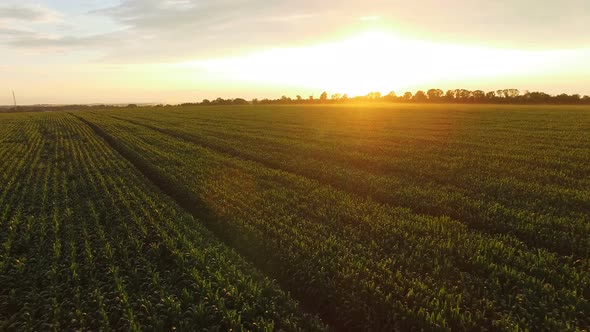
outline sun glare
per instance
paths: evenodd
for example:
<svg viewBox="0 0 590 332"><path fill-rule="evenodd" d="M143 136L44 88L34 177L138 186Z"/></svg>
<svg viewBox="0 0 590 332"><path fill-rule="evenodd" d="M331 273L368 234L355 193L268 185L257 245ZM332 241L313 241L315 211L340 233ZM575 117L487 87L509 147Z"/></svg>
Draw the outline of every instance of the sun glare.
<svg viewBox="0 0 590 332"><path fill-rule="evenodd" d="M369 31L338 41L313 46L294 48L278 48L242 56L184 63L180 66L196 67L220 78L263 85L280 85L297 86L359 95L372 91L385 92L427 84L448 83L459 79L480 78L516 75L542 69L549 70L553 64L567 58L568 51L539 52L497 49L437 43L407 39L387 31Z"/></svg>

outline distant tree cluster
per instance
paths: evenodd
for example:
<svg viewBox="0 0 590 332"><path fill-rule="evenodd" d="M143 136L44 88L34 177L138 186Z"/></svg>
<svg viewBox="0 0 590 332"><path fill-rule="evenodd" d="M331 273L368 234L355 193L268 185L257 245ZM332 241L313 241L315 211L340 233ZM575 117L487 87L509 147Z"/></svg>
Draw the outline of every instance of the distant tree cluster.
<svg viewBox="0 0 590 332"><path fill-rule="evenodd" d="M211 105L242 105L251 104L258 105L281 104L316 104L372 102L430 103L460 103L489 104L590 104L590 96L582 96L578 94L570 95L566 94L552 95L542 92L527 92L522 93L517 89L507 89L492 91L457 89L445 91L438 89L431 89L426 91L420 90L413 93L409 91L399 95L392 91L384 96L379 92L371 92L366 95L350 97L346 94L335 93L330 96L324 91L318 98L311 96L305 98L298 94L295 98L284 96L278 99L254 99L249 102L242 98L230 99L217 98L211 101L206 99L199 103L186 103L182 106Z"/></svg>
<svg viewBox="0 0 590 332"><path fill-rule="evenodd" d="M218 98L213 100L205 99L200 102L184 103L179 106L253 105L298 104L336 104L382 102L413 103L462 103L485 104L555 104L590 105L590 96L582 96L578 94L569 95L564 93L557 95L552 95L542 92L532 92L526 91L522 93L517 89L507 89L485 92L481 90L475 90L457 89L445 91L438 89L430 89L426 91L420 90L413 93L409 91L399 95L392 91L384 96L379 92L371 92L366 95L350 97L346 94L335 93L329 96L327 92L321 93L318 99L313 96L305 98L298 94L295 98L284 96L278 99L254 99L250 101L242 98L232 98L228 99ZM168 104L149 105L127 104L98 104L94 105L40 105L18 106L15 111L22 112L91 110L108 109L119 107L134 108L146 106L151 107L158 107L173 106ZM11 106L1 106L0 112L14 112L15 108Z"/></svg>
<svg viewBox="0 0 590 332"><path fill-rule="evenodd" d="M246 105L250 104L248 101L242 98L226 99L220 98L218 98L213 100L205 99L200 103L184 103L179 105L182 106L195 106L199 105L204 106L225 105Z"/></svg>

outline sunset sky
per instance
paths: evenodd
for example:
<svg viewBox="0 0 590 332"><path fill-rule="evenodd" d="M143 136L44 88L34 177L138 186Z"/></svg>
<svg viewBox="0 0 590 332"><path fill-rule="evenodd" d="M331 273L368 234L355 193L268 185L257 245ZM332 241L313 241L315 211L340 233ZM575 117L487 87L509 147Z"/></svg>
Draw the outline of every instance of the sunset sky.
<svg viewBox="0 0 590 332"><path fill-rule="evenodd" d="M388 0L291 1L245 0L91 0L81 1L49 0L43 1L3 0L0 6L0 105L12 103L11 91L15 90L20 104L53 103L70 103L185 102L217 97L274 98L284 95L318 96L324 90L333 93L365 94L370 91L397 92L435 87L443 89L459 88L493 90L504 88L590 94L590 1L499 0L495 1L469 0Z"/></svg>

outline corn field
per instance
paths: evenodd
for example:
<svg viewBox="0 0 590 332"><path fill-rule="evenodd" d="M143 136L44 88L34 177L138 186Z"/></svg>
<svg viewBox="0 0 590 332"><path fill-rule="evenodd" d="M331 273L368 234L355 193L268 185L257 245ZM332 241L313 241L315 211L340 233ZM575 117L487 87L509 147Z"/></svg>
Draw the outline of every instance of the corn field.
<svg viewBox="0 0 590 332"><path fill-rule="evenodd" d="M582 331L590 327L590 119L587 108L568 106L415 105L376 105L364 106L244 106L144 108L0 115L0 330L196 330L217 331L240 330L446 331L477 330Z"/></svg>

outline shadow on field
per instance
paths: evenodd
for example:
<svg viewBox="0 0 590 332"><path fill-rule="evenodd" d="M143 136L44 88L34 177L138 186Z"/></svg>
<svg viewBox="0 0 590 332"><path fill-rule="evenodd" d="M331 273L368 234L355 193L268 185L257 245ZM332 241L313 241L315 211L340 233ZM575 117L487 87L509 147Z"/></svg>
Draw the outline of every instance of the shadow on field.
<svg viewBox="0 0 590 332"><path fill-rule="evenodd" d="M252 244L261 240L253 237L247 232L241 232L229 231L224 225L231 225L231 220L216 213L202 200L198 198L195 194L166 175L161 173L157 168L142 158L140 154L127 147L97 125L77 115L69 113L88 126L112 148L127 160L157 188L163 193L171 198L182 208L205 225L215 236L244 257L260 270L268 276L274 278L281 276L280 263L271 255L260 255L260 247ZM300 307L303 312L310 313L320 316L323 321L328 324L331 330L343 331L348 329L342 323L336 312L332 312L329 303L324 303L316 298L299 293L293 293L292 297L300 302ZM298 289L288 281L278 277L277 281L284 290L292 291Z"/></svg>

